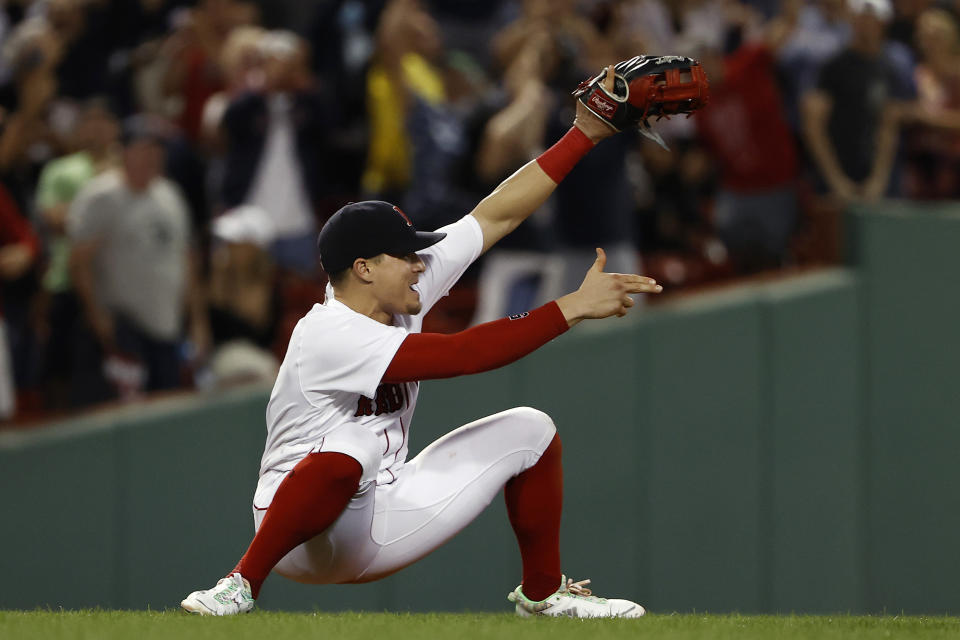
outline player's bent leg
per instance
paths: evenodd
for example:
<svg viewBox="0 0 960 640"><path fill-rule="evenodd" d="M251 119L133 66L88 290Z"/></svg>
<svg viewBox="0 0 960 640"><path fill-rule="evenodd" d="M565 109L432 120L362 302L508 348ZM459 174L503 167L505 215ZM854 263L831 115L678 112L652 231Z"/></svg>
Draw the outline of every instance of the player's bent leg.
<svg viewBox="0 0 960 640"><path fill-rule="evenodd" d="M285 578L304 584L333 584L351 582L366 568L379 551L379 546L371 539L371 533L377 489L375 484L367 484L352 498L335 523L326 530L301 544L289 552L276 566L274 571Z"/></svg>
<svg viewBox="0 0 960 640"><path fill-rule="evenodd" d="M345 453L324 451L309 454L300 461L281 483L248 549L234 570L250 580L254 598L258 597L260 587L273 568L292 550L328 529L340 516L358 491L363 473L362 464Z"/></svg>
<svg viewBox="0 0 960 640"><path fill-rule="evenodd" d="M361 463L351 456L338 452L315 452L307 455L287 474L276 491L254 538L241 560L228 576L218 581L214 588L192 592L181 603L182 608L191 613L220 616L244 613L251 610L264 580L277 563L292 551L329 528L340 516L357 492L363 473Z"/></svg>
<svg viewBox="0 0 960 640"><path fill-rule="evenodd" d="M554 438L535 465L512 478L505 485L504 494L508 517L518 543L522 562L522 584L527 595L538 600L546 598L556 590L561 578L560 548L559 539L563 496L562 449L559 437Z"/></svg>
<svg viewBox="0 0 960 640"><path fill-rule="evenodd" d="M359 488L350 498L332 525L292 549L276 564L274 571L288 579L305 584L330 584L350 581L362 572L380 548L370 538L376 491L375 481L383 453L381 441L371 430L361 426L337 429L327 435L316 451L324 453L340 452L358 460L364 469ZM258 522L258 528L264 526Z"/></svg>
<svg viewBox="0 0 960 640"><path fill-rule="evenodd" d="M463 426L432 443L402 469L395 483L378 488L371 537L379 547L377 555L354 581L365 582L385 577L422 558L449 540L482 512L508 481L534 466L556 435L556 428L549 416L537 410L525 407L508 410Z"/></svg>

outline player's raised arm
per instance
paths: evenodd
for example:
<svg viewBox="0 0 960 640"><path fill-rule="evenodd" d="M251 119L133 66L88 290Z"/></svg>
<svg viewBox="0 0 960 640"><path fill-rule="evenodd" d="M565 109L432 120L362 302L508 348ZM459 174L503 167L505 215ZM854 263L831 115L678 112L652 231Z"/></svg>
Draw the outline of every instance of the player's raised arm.
<svg viewBox="0 0 960 640"><path fill-rule="evenodd" d="M575 93L578 97L576 117L570 130L553 146L534 160L529 162L502 183L471 212L482 228L484 252L513 230L545 201L564 177L595 144L621 130L636 128L649 137L663 143L649 128L648 118L691 112L707 104L709 90L707 79L698 61L689 58L676 56L638 56L608 67L595 77L581 84Z"/></svg>
<svg viewBox="0 0 960 640"><path fill-rule="evenodd" d="M394 383L446 378L489 371L515 361L537 349L584 319L624 316L634 304L629 294L661 292L662 288L654 279L634 274L604 273L606 257L602 249L597 249L597 260L588 272L578 290L529 312L482 324L454 334L421 333L408 335L400 346L383 376L383 382Z"/></svg>
<svg viewBox="0 0 960 640"><path fill-rule="evenodd" d="M617 132L578 102L576 116L572 127L558 142L537 158L529 162L504 181L475 207L471 214L479 223L483 233L483 251L485 252L503 237L511 232L540 206L552 193L557 185L581 158L603 139ZM612 91L615 75L611 72L606 75L605 83ZM607 71L614 69L612 64Z"/></svg>

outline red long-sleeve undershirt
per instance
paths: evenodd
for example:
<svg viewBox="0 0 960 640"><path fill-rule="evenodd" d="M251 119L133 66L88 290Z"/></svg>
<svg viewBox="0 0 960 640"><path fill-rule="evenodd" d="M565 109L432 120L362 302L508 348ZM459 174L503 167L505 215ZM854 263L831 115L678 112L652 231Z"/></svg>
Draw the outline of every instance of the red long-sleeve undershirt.
<svg viewBox="0 0 960 640"><path fill-rule="evenodd" d="M420 333L408 335L398 350L383 377L383 382L396 383L445 378L488 371L513 362L530 353L566 331L570 327L556 302L551 302L528 313L482 324L455 334Z"/></svg>

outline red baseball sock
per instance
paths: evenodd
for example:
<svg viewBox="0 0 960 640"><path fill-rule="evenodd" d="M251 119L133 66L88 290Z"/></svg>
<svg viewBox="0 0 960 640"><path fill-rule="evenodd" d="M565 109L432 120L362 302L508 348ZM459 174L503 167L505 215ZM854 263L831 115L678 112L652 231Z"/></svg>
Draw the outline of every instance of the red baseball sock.
<svg viewBox="0 0 960 640"><path fill-rule="evenodd" d="M244 555L231 573L238 572L250 582L253 597L257 598L262 585L271 570L289 551L328 528L339 516L358 489L363 467L353 458L339 452L312 453L300 461L281 483L252 542Z"/></svg>
<svg viewBox="0 0 960 640"><path fill-rule="evenodd" d="M533 601L544 600L558 589L562 577L560 565L559 537L562 503L562 470L561 455L562 449L559 437L555 436L536 464L507 482L504 491L509 519L518 541L522 560L523 575L522 579L523 593Z"/></svg>

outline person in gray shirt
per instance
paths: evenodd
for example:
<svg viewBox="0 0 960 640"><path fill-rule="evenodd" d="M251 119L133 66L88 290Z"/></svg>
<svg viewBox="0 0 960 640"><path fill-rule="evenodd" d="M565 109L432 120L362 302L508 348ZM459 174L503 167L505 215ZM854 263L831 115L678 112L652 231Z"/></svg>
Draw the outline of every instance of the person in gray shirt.
<svg viewBox="0 0 960 640"><path fill-rule="evenodd" d="M189 323L190 337L199 352L207 351L209 333L200 286L194 277L190 222L186 201L175 184L163 176L164 158L164 136L161 123L137 115L124 123L122 167L97 176L80 191L68 212L67 229L72 245L71 271L86 321L94 339L78 346L82 375L74 377L80 386L76 404L137 396L141 392L179 387L180 376L179 348L183 327Z"/></svg>

